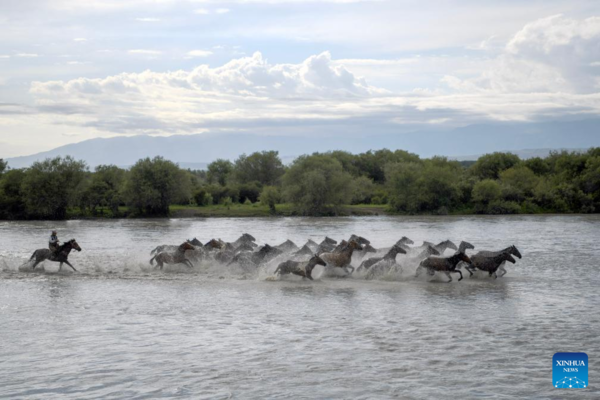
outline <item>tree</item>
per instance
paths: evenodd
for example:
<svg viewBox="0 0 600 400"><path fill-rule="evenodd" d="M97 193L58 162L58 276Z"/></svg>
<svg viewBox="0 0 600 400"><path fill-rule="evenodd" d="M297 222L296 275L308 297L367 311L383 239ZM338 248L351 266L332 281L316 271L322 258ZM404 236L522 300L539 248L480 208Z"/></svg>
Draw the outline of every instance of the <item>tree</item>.
<svg viewBox="0 0 600 400"><path fill-rule="evenodd" d="M346 204L351 200L352 192L351 175L344 171L340 162L336 159L328 155L316 154L309 156L302 156L296 159L283 178L283 188L285 198L295 205L300 212L306 215L320 215L337 211L342 204Z"/></svg>
<svg viewBox="0 0 600 400"><path fill-rule="evenodd" d="M2 159L0 159L0 177L8 168L8 163Z"/></svg>
<svg viewBox="0 0 600 400"><path fill-rule="evenodd" d="M239 202L243 202L247 200L253 203L257 202L261 192L261 188L259 183L255 181L256 182L250 182L243 184L239 185L238 189L239 193Z"/></svg>
<svg viewBox="0 0 600 400"><path fill-rule="evenodd" d="M265 186L262 191L260 195L260 202L268 205L270 210L272 214L276 214L276 204L281 201L281 196L278 189L274 186Z"/></svg>
<svg viewBox="0 0 600 400"><path fill-rule="evenodd" d="M520 192L524 196L533 197L533 192L538 183L539 179L531 169L524 165L518 165L505 170L500 173L500 179L503 184L510 186Z"/></svg>
<svg viewBox="0 0 600 400"><path fill-rule="evenodd" d="M170 204L190 198L190 181L186 173L171 161L166 160L161 157L156 157L152 159L146 158L138 161L132 168L129 174L126 186L126 196L127 204L142 215L165 216L169 214L169 208Z"/></svg>
<svg viewBox="0 0 600 400"><path fill-rule="evenodd" d="M66 218L68 207L74 205L76 199L75 190L84 177L87 168L84 162L75 160L68 156L64 158L58 157L51 159L47 159L41 162L36 162L27 170L23 185L23 192L28 214L37 218L61 220Z"/></svg>
<svg viewBox="0 0 600 400"><path fill-rule="evenodd" d="M222 159L218 159L208 165L207 178L210 184L216 183L222 186L225 186L227 182L229 176L233 170L233 165L230 161Z"/></svg>
<svg viewBox="0 0 600 400"><path fill-rule="evenodd" d="M25 219L28 217L26 210L26 206L23 193L23 182L25 178L25 174L24 170L16 169L18 170L11 170L3 174L2 178L0 181L0 219L14 220Z"/></svg>
<svg viewBox="0 0 600 400"><path fill-rule="evenodd" d="M397 150L393 152L387 149L383 149L374 152L370 151L357 155L355 163L361 174L371 178L375 183L382 184L385 182L386 177L385 170L385 166L391 163L409 162L416 163L420 162L419 156L402 150Z"/></svg>
<svg viewBox="0 0 600 400"><path fill-rule="evenodd" d="M371 179L365 176L361 176L353 180L353 185L352 204L370 204L375 191L375 185Z"/></svg>
<svg viewBox="0 0 600 400"><path fill-rule="evenodd" d="M275 185L279 180L285 171L284 165L278 155L278 151L264 151L262 152L255 152L248 156L243 154L236 160L233 168L234 176L237 182L244 184L255 181L262 185Z"/></svg>
<svg viewBox="0 0 600 400"><path fill-rule="evenodd" d="M449 162L444 158L435 158L422 163L408 162L402 162L388 165L386 175L390 196L390 206L397 211L411 213L429 212L436 213L447 213L449 209L460 201L461 193L458 187L459 173L463 168L457 162Z"/></svg>
<svg viewBox="0 0 600 400"><path fill-rule="evenodd" d="M108 207L111 211L113 215L117 215L119 206L123 200L123 188L125 180L125 171L117 166L111 165L100 165L96 167L95 172L92 176L86 188L82 191L81 195L83 204L91 208L92 212L95 212L96 207Z"/></svg>
<svg viewBox="0 0 600 400"><path fill-rule="evenodd" d="M474 202L476 206L476 211L482 213L486 213L490 205L501 198L501 188L498 182L490 179L486 179L478 182L474 186L472 196Z"/></svg>
<svg viewBox="0 0 600 400"><path fill-rule="evenodd" d="M420 168L419 164L410 162L402 162L390 164L386 167L386 183L388 187L390 196L389 203L391 208L397 211L413 213L418 211L418 180L420 177Z"/></svg>
<svg viewBox="0 0 600 400"><path fill-rule="evenodd" d="M498 179L501 172L510 168L518 164L521 161L517 155L510 153L495 152L495 153L485 155L480 157L474 165L470 169L471 172L480 179Z"/></svg>

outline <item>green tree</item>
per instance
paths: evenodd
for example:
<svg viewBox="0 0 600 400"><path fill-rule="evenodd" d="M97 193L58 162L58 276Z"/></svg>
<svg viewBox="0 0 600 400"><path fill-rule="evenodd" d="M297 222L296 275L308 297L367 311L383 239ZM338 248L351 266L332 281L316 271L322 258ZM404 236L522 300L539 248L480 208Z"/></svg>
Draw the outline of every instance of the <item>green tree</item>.
<svg viewBox="0 0 600 400"><path fill-rule="evenodd" d="M243 184L257 181L261 185L275 185L279 180L285 171L284 165L278 155L278 151L264 151L262 152L255 152L248 156L243 154L236 160L233 169L234 174L236 181Z"/></svg>
<svg viewBox="0 0 600 400"><path fill-rule="evenodd" d="M398 163L402 162L409 163L419 163L420 161L419 156L402 150L397 150L393 152L387 149L383 149L376 151L370 151L357 155L355 163L361 174L371 178L375 183L382 184L384 183L386 178L385 169L386 165L392 163Z"/></svg>
<svg viewBox="0 0 600 400"><path fill-rule="evenodd" d="M75 204L76 198L75 190L84 177L87 167L83 161L77 161L68 156L64 158L58 157L34 163L27 171L23 184L23 191L28 214L38 218L59 220L67 217L67 208Z"/></svg>
<svg viewBox="0 0 600 400"><path fill-rule="evenodd" d="M152 159L148 158L140 160L132 167L127 179L126 188L126 200L128 205L142 215L165 216L169 214L169 206L174 203L183 201L190 198L190 181L186 173L171 161L166 160L161 157L156 157Z"/></svg>
<svg viewBox="0 0 600 400"><path fill-rule="evenodd" d="M16 169L18 170L9 170L8 172L4 173L0 182L0 219L13 220L24 219L28 218L23 190L23 182L25 178L25 174L24 170Z"/></svg>
<svg viewBox="0 0 600 400"><path fill-rule="evenodd" d="M376 188L374 183L369 177L361 176L353 180L353 185L352 204L370 204Z"/></svg>
<svg viewBox="0 0 600 400"><path fill-rule="evenodd" d="M386 173L390 197L390 206L397 211L411 213L429 212L436 213L446 213L454 206L460 202L461 194L458 183L462 169L459 163L449 162L444 158L436 158L419 163L409 162L402 162L388 165Z"/></svg>
<svg viewBox="0 0 600 400"><path fill-rule="evenodd" d="M498 179L501 172L519 164L520 160L518 156L511 153L506 153L496 152L494 153L485 155L480 157L475 164L471 166L470 171L481 180L486 179Z"/></svg>
<svg viewBox="0 0 600 400"><path fill-rule="evenodd" d="M485 179L476 183L473 188L472 198L476 206L476 211L482 213L487 212L489 205L500 199L501 195L501 188L498 182L494 180L489 179Z"/></svg>
<svg viewBox="0 0 600 400"><path fill-rule="evenodd" d="M533 171L524 165L517 165L501 172L500 175L500 179L503 184L510 186L516 189L524 196L529 197L533 196L533 192L538 183L539 179Z"/></svg>
<svg viewBox="0 0 600 400"><path fill-rule="evenodd" d="M281 196L279 190L274 186L265 186L262 191L260 195L260 202L269 206L269 208L272 214L276 214L276 204L281 201Z"/></svg>
<svg viewBox="0 0 600 400"><path fill-rule="evenodd" d="M386 182L389 192L389 203L391 208L396 211L412 213L417 212L419 207L418 192L418 181L421 175L421 166L413 162L403 162L399 163L388 164L386 168Z"/></svg>
<svg viewBox="0 0 600 400"><path fill-rule="evenodd" d="M95 172L91 177L90 181L82 191L81 195L83 204L89 207L94 214L97 207L108 207L111 211L113 215L118 215L118 207L123 201L123 195L125 179L125 171L117 166L111 165L100 165L96 167Z"/></svg>
<svg viewBox="0 0 600 400"><path fill-rule="evenodd" d="M283 188L285 198L296 206L299 211L306 215L320 215L338 211L340 206L349 202L352 195L352 180L351 175L344 171L340 162L329 155L315 154L310 156L302 156L296 159L283 177Z"/></svg>
<svg viewBox="0 0 600 400"><path fill-rule="evenodd" d="M233 170L233 165L230 161L222 159L218 159L208 165L207 175L207 179L210 184L216 183L222 186L226 185L228 177L229 177Z"/></svg>
<svg viewBox="0 0 600 400"><path fill-rule="evenodd" d="M2 159L0 159L0 178L4 172L8 169L8 163Z"/></svg>
<svg viewBox="0 0 600 400"><path fill-rule="evenodd" d="M261 191L261 185L257 182L247 182L249 183L242 184L238 186L239 196L239 201L244 202L248 199L252 204L258 201Z"/></svg>

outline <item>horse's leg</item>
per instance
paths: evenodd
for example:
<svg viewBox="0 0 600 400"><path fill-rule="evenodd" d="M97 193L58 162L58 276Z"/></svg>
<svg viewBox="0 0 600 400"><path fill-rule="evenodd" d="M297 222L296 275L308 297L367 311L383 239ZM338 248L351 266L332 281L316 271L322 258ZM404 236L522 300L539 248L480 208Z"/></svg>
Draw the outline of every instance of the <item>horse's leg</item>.
<svg viewBox="0 0 600 400"><path fill-rule="evenodd" d="M36 259L34 264L32 268L32 271L36 269L34 268L44 260L40 260Z"/></svg>
<svg viewBox="0 0 600 400"><path fill-rule="evenodd" d="M59 269L58 271L59 273L62 269L63 262L60 262L59 265Z"/></svg>
<svg viewBox="0 0 600 400"><path fill-rule="evenodd" d="M502 273L503 274L499 276L502 277L507 273L507 272L503 266L501 265L499 268L499 269Z"/></svg>
<svg viewBox="0 0 600 400"><path fill-rule="evenodd" d="M415 276L418 277L419 277L419 276L421 272L422 267L419 265L416 270Z"/></svg>
<svg viewBox="0 0 600 400"><path fill-rule="evenodd" d="M64 263L65 263L73 269L73 271L77 272L77 271L73 266L68 260L65 260ZM61 261L61 265L62 267L62 263Z"/></svg>
<svg viewBox="0 0 600 400"><path fill-rule="evenodd" d="M466 266L465 269L470 273L470 277L473 276L473 272L469 266Z"/></svg>
<svg viewBox="0 0 600 400"><path fill-rule="evenodd" d="M453 282L452 281L452 276L451 278L450 272L446 271L444 271L445 274L449 279L447 283Z"/></svg>
<svg viewBox="0 0 600 400"><path fill-rule="evenodd" d="M454 270L456 271L452 271L452 272L460 274L460 278L457 280L460 281L464 278L463 277L462 272L459 270Z"/></svg>
<svg viewBox="0 0 600 400"><path fill-rule="evenodd" d="M193 264L188 260L186 260L188 259L184 260L184 264L188 266L189 268L193 268Z"/></svg>
<svg viewBox="0 0 600 400"><path fill-rule="evenodd" d="M349 265L350 266L347 266L344 268L347 274L350 275L355 271L355 268ZM349 273L348 268L351 268L351 270Z"/></svg>

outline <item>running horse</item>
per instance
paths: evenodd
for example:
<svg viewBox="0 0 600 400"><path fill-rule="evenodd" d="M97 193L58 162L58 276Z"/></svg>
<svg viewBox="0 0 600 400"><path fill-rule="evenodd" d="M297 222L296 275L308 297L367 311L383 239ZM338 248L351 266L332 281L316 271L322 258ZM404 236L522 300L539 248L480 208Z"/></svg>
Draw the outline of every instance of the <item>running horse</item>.
<svg viewBox="0 0 600 400"><path fill-rule="evenodd" d="M73 266L68 260L68 256L70 252L74 249L78 251L82 250L74 238L62 244L53 254L49 249L39 249L34 252L31 257L27 263L28 263L35 259L35 262L32 268L33 271L37 265L43 261L47 260L60 263L59 268L59 272L62 268L63 263L65 263L73 269L73 271L77 271Z"/></svg>
<svg viewBox="0 0 600 400"><path fill-rule="evenodd" d="M183 264L189 267L189 268L193 268L193 264L186 257L185 252L188 250L195 250L194 246L187 242L184 242L178 247L176 251L172 252L161 252L156 255L149 261L152 266L154 261L156 261L158 267L162 270L164 264Z"/></svg>

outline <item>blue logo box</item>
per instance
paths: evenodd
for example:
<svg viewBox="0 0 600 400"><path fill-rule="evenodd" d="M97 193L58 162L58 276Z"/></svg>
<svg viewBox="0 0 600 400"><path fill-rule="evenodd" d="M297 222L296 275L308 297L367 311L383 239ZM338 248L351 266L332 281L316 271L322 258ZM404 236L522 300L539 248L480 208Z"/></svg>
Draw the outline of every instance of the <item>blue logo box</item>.
<svg viewBox="0 0 600 400"><path fill-rule="evenodd" d="M589 383L588 380L588 357L586 353L556 353L553 357L553 386L556 388L572 389L581 388L587 388Z"/></svg>

